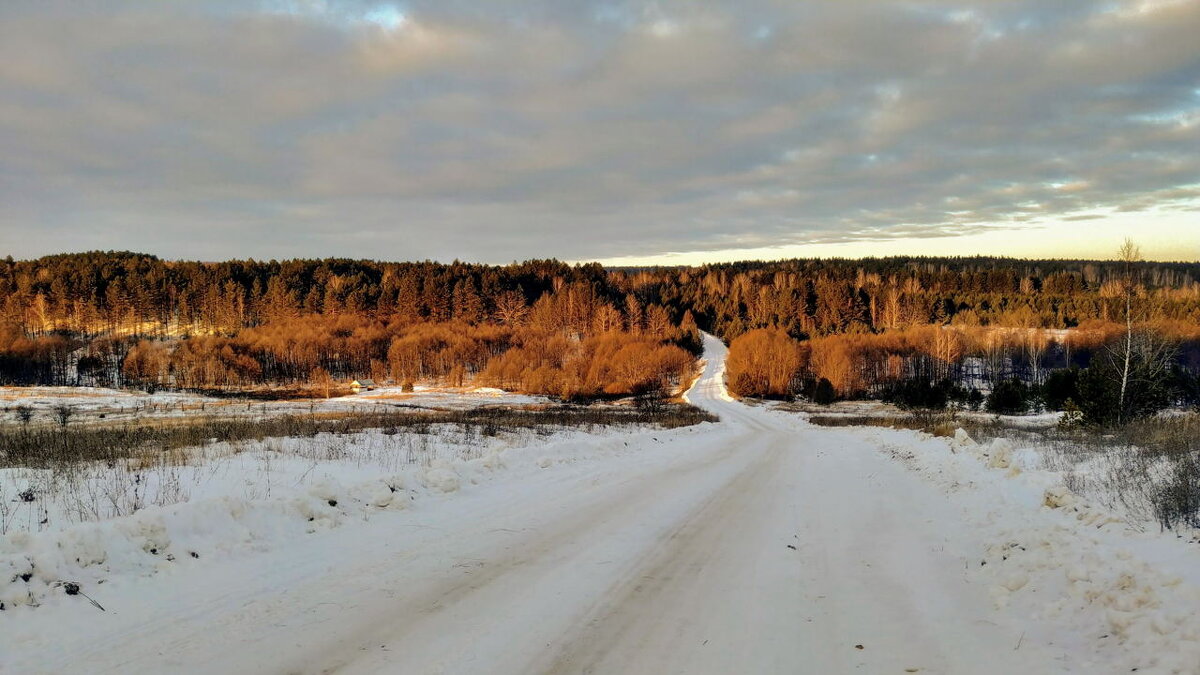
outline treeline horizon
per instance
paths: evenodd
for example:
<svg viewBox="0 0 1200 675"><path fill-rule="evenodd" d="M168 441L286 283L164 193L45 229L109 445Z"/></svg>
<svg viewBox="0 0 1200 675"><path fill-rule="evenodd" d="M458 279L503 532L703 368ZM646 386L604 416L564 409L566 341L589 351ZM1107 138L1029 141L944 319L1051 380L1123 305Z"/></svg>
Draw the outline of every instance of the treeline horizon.
<svg viewBox="0 0 1200 675"><path fill-rule="evenodd" d="M883 343L925 327L954 327L956 335L1010 327L1027 331L1084 328L1094 333L1123 320L1129 279L1135 277L1141 323L1156 323L1183 337L1200 324L1200 263L1014 259L994 257L817 259L720 263L697 266L614 268L541 259L503 265L334 259L205 262L168 260L130 252L91 252L0 263L0 382L12 384L71 384L205 389L366 377L484 384L569 398L664 391L681 383L699 350L698 328L731 341L753 330L770 329L813 347L836 340ZM873 392L846 385L840 396Z"/></svg>
<svg viewBox="0 0 1200 675"><path fill-rule="evenodd" d="M1195 281L1160 274L1140 262L1140 250L1131 239L1121 246L1116 276L1100 279L1083 268L1083 284L1066 293L1052 291L1052 280L1070 285L1080 280L1060 271L1045 279L1021 278L1017 295L1027 299L988 319L966 304L927 321L906 320L882 330L850 330L801 339L775 325L757 326L731 339L726 378L735 395L786 398L801 395L819 404L854 398L879 398L910 409L983 408L998 414L1017 414L1040 410L1064 411L1063 424L1121 425L1171 406L1200 406L1200 322L1194 317ZM893 278L885 314L890 314L896 284ZM999 297L1001 307L1013 298Z"/></svg>

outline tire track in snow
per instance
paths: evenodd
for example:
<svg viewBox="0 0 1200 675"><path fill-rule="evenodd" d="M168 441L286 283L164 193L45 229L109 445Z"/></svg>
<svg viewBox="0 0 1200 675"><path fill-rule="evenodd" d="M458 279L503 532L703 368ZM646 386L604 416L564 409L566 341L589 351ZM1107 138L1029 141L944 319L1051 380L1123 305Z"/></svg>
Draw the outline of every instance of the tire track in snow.
<svg viewBox="0 0 1200 675"><path fill-rule="evenodd" d="M757 489L778 474L780 449L760 438L754 441L755 448L742 451L757 454L755 461L707 499L672 530L630 577L611 589L588 621L568 633L568 642L550 665L530 670L554 674L606 672L670 672L686 650L699 651L721 636L715 634L699 643L696 617L683 616L678 612L680 596L710 587L704 582L712 582L716 559L728 556L732 551L719 548L731 544L721 535L737 531L759 493ZM663 637L676 643L677 649L663 652L652 641ZM785 537L781 536L776 555L786 556Z"/></svg>

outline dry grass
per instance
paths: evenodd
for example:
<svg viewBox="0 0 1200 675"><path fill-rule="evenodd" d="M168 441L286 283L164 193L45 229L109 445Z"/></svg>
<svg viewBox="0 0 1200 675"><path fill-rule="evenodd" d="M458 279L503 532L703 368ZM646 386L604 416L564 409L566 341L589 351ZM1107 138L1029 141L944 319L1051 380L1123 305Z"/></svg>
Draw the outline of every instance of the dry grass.
<svg viewBox="0 0 1200 675"><path fill-rule="evenodd" d="M809 415L808 421L819 426L836 427L868 426L923 431L937 436L952 437L956 429L963 426L963 422L953 412L941 412L939 413L917 413L874 415Z"/></svg>
<svg viewBox="0 0 1200 675"><path fill-rule="evenodd" d="M640 425L673 428L716 420L710 415L690 405L668 404L651 408L635 407L554 405L518 407L490 407L453 411L408 409L365 412L319 413L270 417L262 419L206 417L189 417L138 421L119 425L48 427L0 427L0 467L47 467L84 462L112 462L128 460L158 464L164 454L186 448L200 448L219 442L234 443L286 437L312 437L322 433L348 434L370 429L381 429L388 433L428 433L432 425L454 424L488 436L519 429L585 428Z"/></svg>
<svg viewBox="0 0 1200 675"><path fill-rule="evenodd" d="M871 426L922 431L937 436L950 437L961 427L976 441L986 443L1000 436L1040 450L1041 461L1045 468L1060 473L1068 488L1130 517L1132 523L1157 522L1162 529L1200 528L1200 413L1164 415L1137 421L1116 430L1083 427L1065 428L1052 427L1042 428L1019 427L1001 418L958 417L951 413L920 413L904 415L811 415L808 421L823 426Z"/></svg>

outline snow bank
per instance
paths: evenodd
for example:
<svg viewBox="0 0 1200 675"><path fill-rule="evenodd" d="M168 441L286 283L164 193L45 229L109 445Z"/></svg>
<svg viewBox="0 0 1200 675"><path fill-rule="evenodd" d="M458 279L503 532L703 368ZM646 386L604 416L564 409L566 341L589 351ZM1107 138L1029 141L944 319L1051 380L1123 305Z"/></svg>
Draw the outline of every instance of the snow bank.
<svg viewBox="0 0 1200 675"><path fill-rule="evenodd" d="M984 453L987 459L987 467L997 469L1009 469L1012 465L1013 446L1007 439L997 438L988 446Z"/></svg>
<svg viewBox="0 0 1200 675"><path fill-rule="evenodd" d="M878 437L883 451L942 488L965 516L990 542L967 569L990 588L990 595L997 608L1018 612L1031 620L1030 635L1048 636L1058 644L1078 653L1095 654L1097 672L1200 673L1200 548L1174 536L1142 533L1110 511L1087 501L1063 485L1059 474L1038 469L1018 459L1024 454L1004 438L981 446L960 429L951 440L914 432L885 429L862 429L857 432Z"/></svg>
<svg viewBox="0 0 1200 675"><path fill-rule="evenodd" d="M94 523L82 523L62 530L38 533L18 532L0 538L0 608L8 610L25 605L38 606L49 593L60 592L64 582L75 582L85 590L104 583L113 574L152 574L175 565L190 564L245 548L254 549L268 548L295 537L337 527L348 519L364 519L381 510L403 508L422 491L408 475L397 475L353 485L342 485L330 480L283 498L252 500L230 496L199 500L163 507L150 507L126 517Z"/></svg>
<svg viewBox="0 0 1200 675"><path fill-rule="evenodd" d="M1078 527L1067 526L1011 532L1010 540L989 546L983 559L995 584L991 594L999 607L1017 601L1036 618L1073 625L1081 634L1093 636L1099 653L1114 652L1124 671L1159 673L1195 673L1200 666L1200 617L1195 613L1200 604L1200 588L1184 583L1182 578L1146 564L1127 548L1114 548L1109 542L1082 535Z"/></svg>

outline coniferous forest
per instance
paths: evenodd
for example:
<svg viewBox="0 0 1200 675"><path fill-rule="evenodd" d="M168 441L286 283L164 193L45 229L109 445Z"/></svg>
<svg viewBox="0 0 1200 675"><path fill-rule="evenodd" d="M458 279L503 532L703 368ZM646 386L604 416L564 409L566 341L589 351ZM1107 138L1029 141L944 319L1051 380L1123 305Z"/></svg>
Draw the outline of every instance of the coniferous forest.
<svg viewBox="0 0 1200 675"><path fill-rule="evenodd" d="M686 380L700 351L699 329L711 331L732 344L728 379L735 393L754 396L806 395L817 400L875 396L918 406L956 400L975 407L1004 403L985 399L1019 387L1016 407L1033 405L1032 390L1062 389L1038 400L1051 407L1078 404L1120 345L1147 369L1141 380L1158 382L1155 402L1193 402L1200 362L1200 263L1041 261L988 258L900 258L729 263L692 267L621 269L538 260L501 266L455 263L324 260L182 262L125 252L91 252L0 263L0 379L3 383L164 388L238 392L251 387L312 385L365 377L406 383L481 384L572 399L667 392Z"/></svg>

